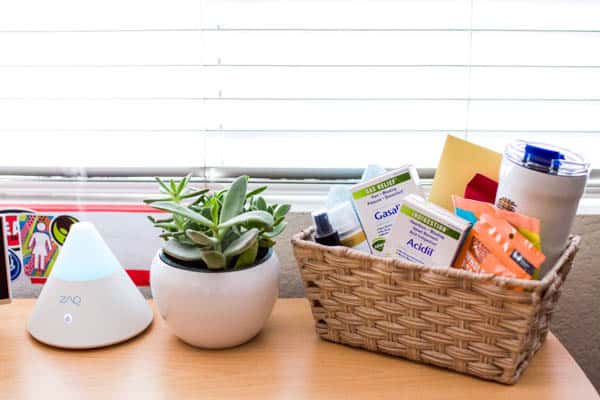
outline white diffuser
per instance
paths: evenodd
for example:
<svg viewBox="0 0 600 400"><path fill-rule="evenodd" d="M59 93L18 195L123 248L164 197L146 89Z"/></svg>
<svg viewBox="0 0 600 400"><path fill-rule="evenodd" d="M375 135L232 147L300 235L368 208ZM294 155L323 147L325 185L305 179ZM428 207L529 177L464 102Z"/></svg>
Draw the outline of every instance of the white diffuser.
<svg viewBox="0 0 600 400"><path fill-rule="evenodd" d="M43 288L28 322L27 329L35 339L46 344L63 348L78 349L101 347L121 342L133 337L145 330L152 321L153 313L150 307L95 228L90 222L81 222L72 226L49 277Z"/></svg>

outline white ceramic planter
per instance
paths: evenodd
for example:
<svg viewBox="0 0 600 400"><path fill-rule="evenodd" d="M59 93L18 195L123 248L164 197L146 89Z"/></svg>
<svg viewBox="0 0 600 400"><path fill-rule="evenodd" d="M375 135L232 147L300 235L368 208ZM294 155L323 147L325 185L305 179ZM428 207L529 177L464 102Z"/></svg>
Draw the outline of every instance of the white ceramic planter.
<svg viewBox="0 0 600 400"><path fill-rule="evenodd" d="M161 257L162 249L156 254L151 267L151 291L160 313L176 336L190 345L205 348L224 348L236 346L248 341L258 334L269 317L279 292L280 263L276 254L271 248L263 262L255 266L238 271L224 272L216 272L202 271L174 265Z"/></svg>

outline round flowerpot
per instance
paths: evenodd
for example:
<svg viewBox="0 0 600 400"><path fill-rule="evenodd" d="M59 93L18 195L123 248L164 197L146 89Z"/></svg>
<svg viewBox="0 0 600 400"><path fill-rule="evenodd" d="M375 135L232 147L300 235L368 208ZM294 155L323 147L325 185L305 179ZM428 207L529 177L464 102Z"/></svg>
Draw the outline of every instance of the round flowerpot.
<svg viewBox="0 0 600 400"><path fill-rule="evenodd" d="M182 264L164 254L162 250L158 250L151 267L151 291L160 313L174 334L188 344L199 347L216 349L236 346L248 341L258 334L269 317L279 292L280 263L275 252L271 248L253 266L238 270L224 272L193 268Z"/></svg>

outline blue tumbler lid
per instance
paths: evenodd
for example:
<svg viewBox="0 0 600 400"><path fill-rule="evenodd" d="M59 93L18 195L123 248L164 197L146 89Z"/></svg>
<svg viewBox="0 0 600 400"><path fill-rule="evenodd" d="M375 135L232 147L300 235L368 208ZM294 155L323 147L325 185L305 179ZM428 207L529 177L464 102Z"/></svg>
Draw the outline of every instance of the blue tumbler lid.
<svg viewBox="0 0 600 400"><path fill-rule="evenodd" d="M574 152L564 148L549 144L518 140L508 144L505 149L504 158L514 163L523 167L543 173L564 176L585 176L589 175L590 169L590 164L584 160L582 156Z"/></svg>
<svg viewBox="0 0 600 400"><path fill-rule="evenodd" d="M536 146L528 143L525 147L523 162L529 168L538 170L542 172L557 173L561 164L561 160L565 160L565 156L559 151Z"/></svg>

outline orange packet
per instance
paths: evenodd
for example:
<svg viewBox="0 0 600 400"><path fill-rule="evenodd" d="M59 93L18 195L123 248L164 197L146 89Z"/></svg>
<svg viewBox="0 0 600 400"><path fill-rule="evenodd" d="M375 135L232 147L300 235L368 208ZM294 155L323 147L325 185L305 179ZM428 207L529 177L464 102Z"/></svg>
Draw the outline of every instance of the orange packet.
<svg viewBox="0 0 600 400"><path fill-rule="evenodd" d="M479 216L479 220L472 228L453 265L456 268L468 270L474 272L484 272L511 278L531 279L537 272L545 257L529 240L519 233L515 227L505 220L494 215L484 213Z"/></svg>
<svg viewBox="0 0 600 400"><path fill-rule="evenodd" d="M455 209L460 209L472 212L478 220L483 213L485 213L496 216L505 220L512 225L524 236L533 243L538 250L541 249L540 236L540 223L539 219L514 212L498 208L492 204L470 199L466 199L459 196L453 195L452 199Z"/></svg>

